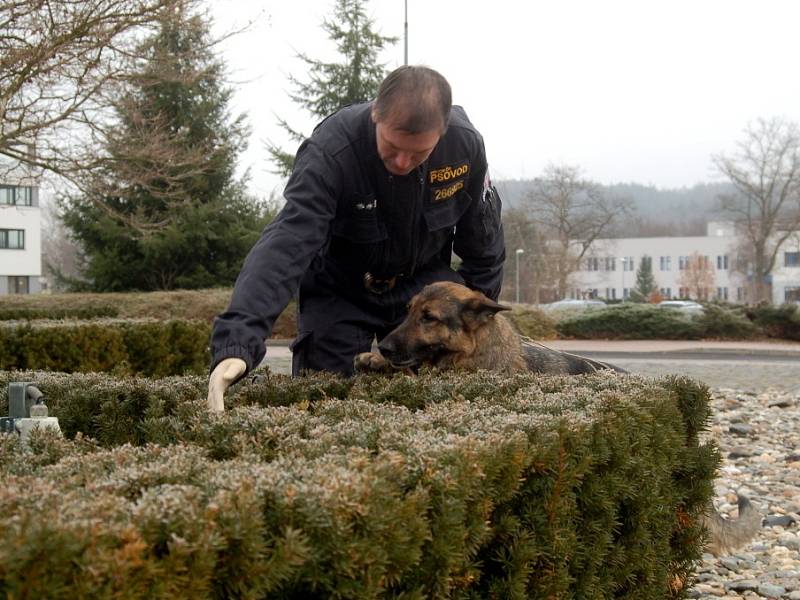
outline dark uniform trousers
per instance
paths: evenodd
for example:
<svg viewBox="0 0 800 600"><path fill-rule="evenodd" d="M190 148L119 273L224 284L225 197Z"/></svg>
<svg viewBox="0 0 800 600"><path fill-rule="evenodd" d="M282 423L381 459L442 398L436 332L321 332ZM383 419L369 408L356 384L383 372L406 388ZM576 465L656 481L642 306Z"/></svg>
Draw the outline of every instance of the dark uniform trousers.
<svg viewBox="0 0 800 600"><path fill-rule="evenodd" d="M407 305L411 298L426 285L437 281L451 281L464 284L463 278L448 267L441 266L420 271L411 278L400 279L394 288L381 294L376 294L365 289L344 289L323 285L313 281L303 284L300 289L298 308L298 335L289 347L293 353L292 372L296 377L306 371L328 371L349 375L353 374L353 359L358 353L370 351L375 337L379 341L395 328L405 317Z"/></svg>

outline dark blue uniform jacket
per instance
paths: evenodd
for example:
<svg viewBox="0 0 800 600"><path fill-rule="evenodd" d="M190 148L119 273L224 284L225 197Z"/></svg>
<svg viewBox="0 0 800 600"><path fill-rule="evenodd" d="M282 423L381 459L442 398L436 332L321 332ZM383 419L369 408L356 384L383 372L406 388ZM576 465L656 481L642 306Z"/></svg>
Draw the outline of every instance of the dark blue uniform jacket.
<svg viewBox="0 0 800 600"><path fill-rule="evenodd" d="M458 273L467 285L496 300L500 291L505 251L500 215L500 201L489 182L483 140L460 107L453 107L447 130L426 162L406 177L389 174L377 153L375 126L370 117L371 103L348 106L323 121L300 147L285 192L285 206L250 251L237 280L228 310L216 318L211 340L212 368L226 357L244 358L249 372L265 356L265 343L276 319L301 286L344 296L358 305L379 310L390 301L402 309L417 289L412 285L399 286L383 298L365 289L363 281L366 272L379 279L397 277L400 282L413 282L420 273L450 266L452 250L461 260Z"/></svg>

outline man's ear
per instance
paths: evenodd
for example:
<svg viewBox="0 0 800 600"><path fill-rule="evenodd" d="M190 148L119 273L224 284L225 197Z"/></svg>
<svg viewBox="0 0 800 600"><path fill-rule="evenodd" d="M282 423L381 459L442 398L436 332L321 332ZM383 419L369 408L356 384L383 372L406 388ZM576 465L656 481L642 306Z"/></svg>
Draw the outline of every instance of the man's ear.
<svg viewBox="0 0 800 600"><path fill-rule="evenodd" d="M502 305L490 299L480 292L474 292L473 296L466 301L462 309L462 319L467 329L472 330L476 329L484 325L500 311L511 310L511 307Z"/></svg>

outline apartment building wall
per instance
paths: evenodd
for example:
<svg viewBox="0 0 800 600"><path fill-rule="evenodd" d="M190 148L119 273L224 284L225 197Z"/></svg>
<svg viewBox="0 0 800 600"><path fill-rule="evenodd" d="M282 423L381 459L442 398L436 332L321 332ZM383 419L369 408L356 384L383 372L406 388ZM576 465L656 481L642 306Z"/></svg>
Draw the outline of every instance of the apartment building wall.
<svg viewBox="0 0 800 600"><path fill-rule="evenodd" d="M800 302L800 232L796 232L785 241L780 247L776 257L776 262L772 276L772 299L774 304L780 304L786 302Z"/></svg>
<svg viewBox="0 0 800 600"><path fill-rule="evenodd" d="M33 181L23 176L15 176L11 169L0 170L2 177L0 181L0 295L15 293L37 293L41 291L41 215L39 205L39 190Z"/></svg>
<svg viewBox="0 0 800 600"><path fill-rule="evenodd" d="M586 254L579 271L573 273L570 282L570 297L587 297L592 296L607 299L626 299L636 284L636 274L643 257L648 255L652 262L652 273L662 296L666 298L695 297L687 289L682 277L687 259L695 253L707 258L709 270L713 272L713 281L703 299L720 299L735 302L746 301L747 275L735 272L736 247L739 241L730 225L723 223L710 223L706 236L607 239L597 240Z"/></svg>

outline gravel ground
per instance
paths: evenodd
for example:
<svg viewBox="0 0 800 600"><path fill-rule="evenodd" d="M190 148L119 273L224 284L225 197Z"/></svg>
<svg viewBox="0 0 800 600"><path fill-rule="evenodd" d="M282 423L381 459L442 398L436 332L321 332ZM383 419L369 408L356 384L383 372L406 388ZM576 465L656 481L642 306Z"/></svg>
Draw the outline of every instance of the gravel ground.
<svg viewBox="0 0 800 600"><path fill-rule="evenodd" d="M696 598L784 598L800 600L800 537L798 528L800 508L800 419L797 411L800 394L768 386L765 390L754 392L722 387L714 390L714 417L710 434L718 441L724 460L716 486L716 504L722 513L735 514L736 493L741 492L749 496L765 518L763 528L752 542L731 555L717 558L707 554L698 568L697 582L689 594Z"/></svg>
<svg viewBox="0 0 800 600"><path fill-rule="evenodd" d="M757 392L769 389L800 394L800 361L759 360L757 359L745 361L739 360L672 360L668 359L624 358L610 361L632 372L649 376L660 376L672 373L682 374L703 382L713 389L721 388L738 389Z"/></svg>

